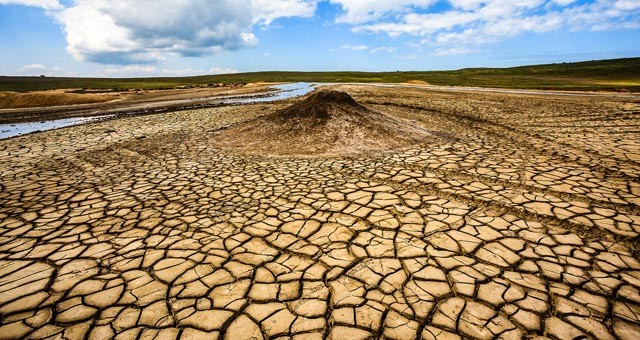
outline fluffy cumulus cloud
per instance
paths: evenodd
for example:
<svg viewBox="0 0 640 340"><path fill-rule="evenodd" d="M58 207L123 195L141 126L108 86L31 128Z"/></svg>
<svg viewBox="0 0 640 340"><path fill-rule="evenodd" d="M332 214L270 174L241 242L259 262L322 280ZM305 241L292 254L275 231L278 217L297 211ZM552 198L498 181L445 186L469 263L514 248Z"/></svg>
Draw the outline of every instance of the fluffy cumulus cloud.
<svg viewBox="0 0 640 340"><path fill-rule="evenodd" d="M599 0L587 1L565 0L449 0L446 10L431 11L428 6L423 10L416 10L406 13L389 17L384 15L397 11L397 7L389 9L385 12L376 12L375 16L366 17L353 27L354 32L384 34L391 37L404 36L419 37L422 44L434 48L432 55L451 55L471 53L477 50L471 47L494 42L528 32L545 32L562 29L571 30L603 30L621 28L640 28L640 0ZM414 6L419 6L418 1L406 1ZM349 7L345 7L347 16Z"/></svg>
<svg viewBox="0 0 640 340"><path fill-rule="evenodd" d="M26 6L37 7L49 10L61 9L63 7L58 0L0 0L0 5L21 5Z"/></svg>
<svg viewBox="0 0 640 340"><path fill-rule="evenodd" d="M248 1L226 0L209 1L205 0L140 0L136 1L122 0L76 0L74 5L57 13L56 18L64 27L68 45L68 50L76 59L115 64L140 63L154 62L161 59L168 53L175 53L182 56L199 56L253 45L257 42L251 30L253 19L250 5Z"/></svg>
<svg viewBox="0 0 640 340"><path fill-rule="evenodd" d="M66 35L68 52L76 59L107 64L141 64L157 62L173 54L181 56L199 56L215 54L222 51L235 50L256 45L257 41L253 31L255 25L269 25L275 20L285 17L311 17L316 9L317 0L139 0L135 1L123 0L75 0L66 7L61 6L58 0L0 0L0 4L11 3L36 6L51 10L54 17L62 26Z"/></svg>

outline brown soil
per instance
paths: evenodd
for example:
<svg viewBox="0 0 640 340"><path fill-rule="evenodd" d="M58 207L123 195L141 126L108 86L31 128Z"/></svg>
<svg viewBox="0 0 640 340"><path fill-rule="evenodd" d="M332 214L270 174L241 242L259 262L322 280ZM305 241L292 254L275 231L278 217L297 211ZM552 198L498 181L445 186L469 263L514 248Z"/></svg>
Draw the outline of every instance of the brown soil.
<svg viewBox="0 0 640 340"><path fill-rule="evenodd" d="M311 95L305 100L286 108L219 132L213 140L214 145L228 149L233 149L256 154L289 155L349 155L372 151L390 150L426 142L432 135L426 130L409 121L372 111L356 102L349 94L339 91L319 91Z"/></svg>
<svg viewBox="0 0 640 340"><path fill-rule="evenodd" d="M51 91L40 91L27 93L5 92L0 92L0 109L42 107L84 104L107 102L116 99L112 96L96 94L82 94L68 93L58 90Z"/></svg>

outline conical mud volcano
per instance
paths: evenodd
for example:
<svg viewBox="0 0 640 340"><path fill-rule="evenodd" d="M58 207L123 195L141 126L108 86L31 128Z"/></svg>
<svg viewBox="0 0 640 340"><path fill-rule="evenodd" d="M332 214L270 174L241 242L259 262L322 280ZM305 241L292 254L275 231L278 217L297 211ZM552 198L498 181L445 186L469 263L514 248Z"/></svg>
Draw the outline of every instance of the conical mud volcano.
<svg viewBox="0 0 640 340"><path fill-rule="evenodd" d="M372 111L356 102L349 94L339 91L317 91L303 101L286 108L220 132L214 139L214 144L220 147L235 149L250 153L280 155L346 155L374 151L394 149L424 142L431 136L429 132L409 121Z"/></svg>

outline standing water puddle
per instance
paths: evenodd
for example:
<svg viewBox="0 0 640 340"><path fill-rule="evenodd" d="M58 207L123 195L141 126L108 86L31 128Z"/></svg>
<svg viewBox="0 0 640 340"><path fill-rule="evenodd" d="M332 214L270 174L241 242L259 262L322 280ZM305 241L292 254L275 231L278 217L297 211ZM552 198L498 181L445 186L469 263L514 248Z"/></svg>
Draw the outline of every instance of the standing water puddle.
<svg viewBox="0 0 640 340"><path fill-rule="evenodd" d="M4 139L31 133L44 131L94 122L114 117L116 115L102 115L104 116L83 117L79 117L60 119L48 121L7 124L0 124L0 139ZM267 96L263 96L263 94L256 94L256 97L228 98L221 98L220 103L227 104L244 104L270 102L303 96L313 91L318 84L302 82L301 83L283 84L271 86L276 92ZM216 98L213 98L214 103Z"/></svg>
<svg viewBox="0 0 640 340"><path fill-rule="evenodd" d="M26 134L50 130L93 122L112 117L114 115L107 115L105 116L80 117L60 119L51 121L33 122L24 123L4 124L0 124L0 139L3 139Z"/></svg>
<svg viewBox="0 0 640 340"><path fill-rule="evenodd" d="M284 84L276 85L271 87L279 90L274 94L267 96L251 98L239 98L235 99L233 98L221 101L226 104L245 104L266 102L270 102L292 98L306 95L314 90L316 86L321 84L301 82L300 83Z"/></svg>

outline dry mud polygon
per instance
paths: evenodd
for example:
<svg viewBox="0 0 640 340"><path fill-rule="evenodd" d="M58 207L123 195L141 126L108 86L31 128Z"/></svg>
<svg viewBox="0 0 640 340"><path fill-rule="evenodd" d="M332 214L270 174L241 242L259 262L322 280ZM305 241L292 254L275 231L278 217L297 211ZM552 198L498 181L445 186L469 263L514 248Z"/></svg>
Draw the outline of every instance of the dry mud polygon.
<svg viewBox="0 0 640 340"><path fill-rule="evenodd" d="M286 107L294 102L217 108L126 118L0 141L0 338L183 339L367 339L552 338L638 339L640 335L640 264L637 251L640 228L640 104L632 99L441 92L415 89L344 86L348 92L369 109L411 121L433 134L431 142L393 151L346 157L267 157L220 150L212 145L220 131Z"/></svg>

